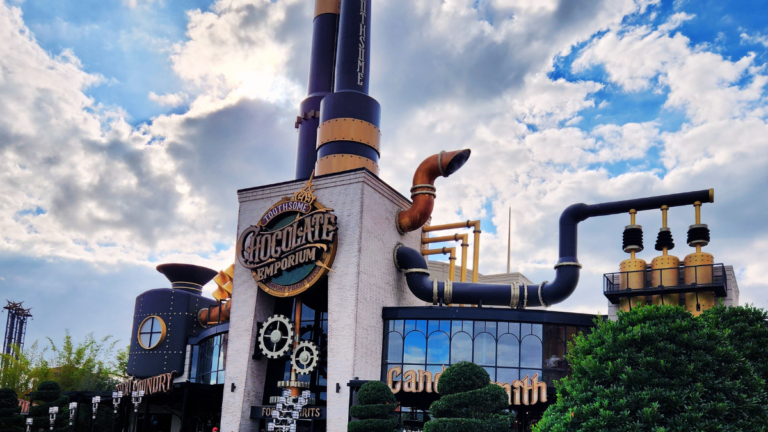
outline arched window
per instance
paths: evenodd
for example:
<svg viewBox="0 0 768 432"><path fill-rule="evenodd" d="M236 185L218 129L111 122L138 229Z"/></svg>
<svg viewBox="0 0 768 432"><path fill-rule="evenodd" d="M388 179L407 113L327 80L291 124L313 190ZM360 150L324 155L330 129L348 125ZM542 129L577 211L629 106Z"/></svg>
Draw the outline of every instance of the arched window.
<svg viewBox="0 0 768 432"><path fill-rule="evenodd" d="M166 326L163 320L157 316L149 316L140 324L138 338L139 343L143 348L148 350L157 347L162 342L166 335Z"/></svg>
<svg viewBox="0 0 768 432"><path fill-rule="evenodd" d="M463 332L461 332L454 335L451 341L451 365L462 361L472 361L472 339L470 335Z"/></svg>
<svg viewBox="0 0 768 432"><path fill-rule="evenodd" d="M499 338L497 353L497 365L504 367L520 367L520 344L518 339L511 334L505 334Z"/></svg>
<svg viewBox="0 0 768 432"><path fill-rule="evenodd" d="M522 340L521 347L521 367L526 368L534 368L538 369L542 368L542 342L538 337L532 336L527 336Z"/></svg>
<svg viewBox="0 0 768 432"><path fill-rule="evenodd" d="M388 363L402 363L403 345L403 341L402 337L399 333L395 332L389 332L387 335L387 356L386 358Z"/></svg>
<svg viewBox="0 0 768 432"><path fill-rule="evenodd" d="M449 347L450 345L448 336L446 333L438 331L431 334L428 339L427 360L427 364L448 365L449 363Z"/></svg>
<svg viewBox="0 0 768 432"><path fill-rule="evenodd" d="M424 364L426 361L426 339L423 333L416 331L412 331L405 337L403 363L417 363Z"/></svg>
<svg viewBox="0 0 768 432"><path fill-rule="evenodd" d="M496 358L496 339L488 333L481 333L475 338L474 345L474 363L484 366L494 366Z"/></svg>

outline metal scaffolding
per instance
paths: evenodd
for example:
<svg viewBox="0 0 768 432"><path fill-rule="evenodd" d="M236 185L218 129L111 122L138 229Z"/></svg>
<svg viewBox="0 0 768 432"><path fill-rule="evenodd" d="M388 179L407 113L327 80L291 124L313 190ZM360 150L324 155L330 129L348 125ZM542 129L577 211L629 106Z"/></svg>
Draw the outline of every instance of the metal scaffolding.
<svg viewBox="0 0 768 432"><path fill-rule="evenodd" d="M23 302L12 302L7 300L7 304L3 309L8 311L3 349L3 354L8 354L17 355L13 351L13 345L18 346L19 353L23 348L25 337L27 319L33 317L29 310L22 307Z"/></svg>

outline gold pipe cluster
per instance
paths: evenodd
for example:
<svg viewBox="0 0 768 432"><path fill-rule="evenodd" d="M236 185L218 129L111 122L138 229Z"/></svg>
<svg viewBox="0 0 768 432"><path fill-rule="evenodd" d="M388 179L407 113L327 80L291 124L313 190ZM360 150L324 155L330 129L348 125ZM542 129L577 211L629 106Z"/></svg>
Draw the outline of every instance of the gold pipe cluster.
<svg viewBox="0 0 768 432"><path fill-rule="evenodd" d="M439 241L461 241L462 253L462 263L460 281L466 283L467 267L467 260L468 234L457 234L453 236L446 236L430 238L425 234L430 232L450 230L452 229L473 228L474 237L473 256L473 267L472 282L478 282L479 252L481 228L481 220L477 220L430 226L424 226L422 229L423 235L422 240L422 244L438 243L438 239L445 239ZM449 279L453 282L454 278L455 267L450 270ZM422 255L432 255L428 249L422 251Z"/></svg>

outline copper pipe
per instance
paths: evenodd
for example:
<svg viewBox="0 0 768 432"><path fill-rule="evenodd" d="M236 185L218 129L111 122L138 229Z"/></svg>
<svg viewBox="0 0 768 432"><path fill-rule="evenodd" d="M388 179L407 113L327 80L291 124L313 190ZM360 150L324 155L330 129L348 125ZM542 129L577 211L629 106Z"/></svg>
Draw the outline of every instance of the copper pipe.
<svg viewBox="0 0 768 432"><path fill-rule="evenodd" d="M453 236L427 237L422 237L422 243L427 244L444 242L455 241L461 241L462 254L461 258L460 277L460 282L466 282L467 270L468 240L468 234L454 234Z"/></svg>
<svg viewBox="0 0 768 432"><path fill-rule="evenodd" d="M231 305L232 301L230 300L211 309L205 308L201 309L198 314L199 322L204 326L227 322L230 317Z"/></svg>
<svg viewBox="0 0 768 432"><path fill-rule="evenodd" d="M474 239L473 262L473 269L472 282L478 282L479 251L481 228L481 220L476 220L474 221L468 220L467 221L440 225L428 226L423 227L422 232L431 232L445 230L465 228L473 227Z"/></svg>
<svg viewBox="0 0 768 432"><path fill-rule="evenodd" d="M422 251L422 255L426 256L433 255L445 254L449 254L449 281L455 281L455 269L456 251L456 247L450 248L444 247L440 249L428 249Z"/></svg>
<svg viewBox="0 0 768 432"><path fill-rule="evenodd" d="M397 214L396 227L399 233L404 234L421 228L430 219L434 206L435 192L434 181L439 177L448 177L462 167L471 154L471 150L466 149L458 151L444 152L426 158L419 166L414 174L411 192L412 206L407 210L402 210Z"/></svg>
<svg viewBox="0 0 768 432"><path fill-rule="evenodd" d="M293 348L295 351L301 338L301 327L302 305L302 300L300 296L296 297L295 306L294 316L295 324L295 338ZM301 389L297 387L289 387L292 396L297 397L301 394ZM295 369L291 368L291 381L297 381Z"/></svg>

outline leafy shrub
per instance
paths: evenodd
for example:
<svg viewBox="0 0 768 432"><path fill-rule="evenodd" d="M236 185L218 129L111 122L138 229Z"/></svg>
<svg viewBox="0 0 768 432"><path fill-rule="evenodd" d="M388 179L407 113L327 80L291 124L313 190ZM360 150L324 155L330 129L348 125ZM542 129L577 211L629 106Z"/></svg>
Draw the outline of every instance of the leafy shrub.
<svg viewBox="0 0 768 432"><path fill-rule="evenodd" d="M51 381L43 381L38 386L37 390L31 394L31 399L38 405L30 407L30 416L34 419L33 426L33 430L40 428L46 430L50 430L49 408L55 406L59 407L53 430L56 432L64 432L69 430L69 408L68 410L69 397L62 395L61 388L58 383Z"/></svg>
<svg viewBox="0 0 768 432"><path fill-rule="evenodd" d="M502 387L490 383L490 378L487 372L481 367L469 362L461 362L449 367L441 376L437 387L442 397L430 405L430 415L434 418L425 424L424 432L508 432L514 415L503 411L508 407L508 395Z"/></svg>
<svg viewBox="0 0 768 432"><path fill-rule="evenodd" d="M21 409L18 405L19 401L16 393L13 389L7 388L2 388L0 391L0 431L7 432L20 432L24 431L24 418L20 415Z"/></svg>
<svg viewBox="0 0 768 432"><path fill-rule="evenodd" d="M753 368L727 340L729 335L712 327L706 319L695 318L681 307L647 306L619 314L617 321L598 321L590 335L578 337L568 357L572 368L572 375L558 382L558 401L549 407L536 427L535 431L763 431L768 429L765 382L754 372Z"/></svg>
<svg viewBox="0 0 768 432"><path fill-rule="evenodd" d="M397 419L391 414L397 409L397 403L395 398L388 386L384 383L379 381L372 381L363 385L358 392L357 399L360 405L350 407L350 415L358 420L353 421L348 424L348 432L393 432L397 425Z"/></svg>

